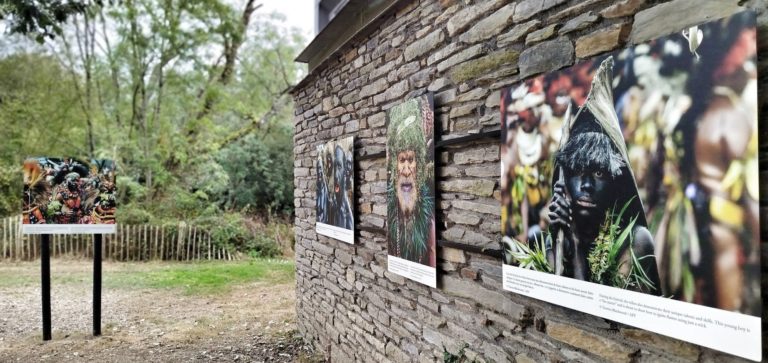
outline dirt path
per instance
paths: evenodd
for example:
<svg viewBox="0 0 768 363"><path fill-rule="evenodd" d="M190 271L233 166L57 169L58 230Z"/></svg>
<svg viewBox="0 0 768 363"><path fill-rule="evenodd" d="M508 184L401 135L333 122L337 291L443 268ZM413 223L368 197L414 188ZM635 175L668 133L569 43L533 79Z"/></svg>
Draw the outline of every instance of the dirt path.
<svg viewBox="0 0 768 363"><path fill-rule="evenodd" d="M103 292L102 313L102 337L92 337L91 296L92 292L91 265L86 261L53 261L52 275L64 280L54 280L52 291L52 311L53 341L43 343L41 337L41 302L39 282L39 263L27 263L14 265L0 265L0 277L20 281L0 283L0 362L83 362L87 361L122 362L175 362L208 361L287 362L316 360L295 334L295 300L293 283L270 285L263 283L249 283L236 286L226 293L215 295L186 295L178 289L157 289L105 288ZM126 269L142 269L142 265L104 263L105 279Z"/></svg>

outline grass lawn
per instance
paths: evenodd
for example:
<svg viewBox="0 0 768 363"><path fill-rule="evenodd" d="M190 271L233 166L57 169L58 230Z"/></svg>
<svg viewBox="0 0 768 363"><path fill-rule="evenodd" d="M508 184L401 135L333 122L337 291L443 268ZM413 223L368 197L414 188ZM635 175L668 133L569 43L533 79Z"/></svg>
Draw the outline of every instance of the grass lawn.
<svg viewBox="0 0 768 363"><path fill-rule="evenodd" d="M105 287L135 287L140 288L183 289L186 294L208 294L226 291L232 286L241 284L259 282L271 285L288 283L294 280L294 265L293 261L270 259L253 259L253 260L233 262L209 262L177 264L155 264L155 268L147 269L141 268L137 271L125 271L128 273L111 274L104 278Z"/></svg>
<svg viewBox="0 0 768 363"><path fill-rule="evenodd" d="M188 294L213 294L228 291L232 286L251 283L263 283L269 285L287 284L294 280L295 265L293 261L278 259L254 259L242 261L226 262L218 261L191 263L163 262L137 263L123 263L105 262L103 266L103 288L132 288L179 289ZM81 263L73 265L71 261L51 260L51 271L52 285L84 283L92 283L92 267ZM40 284L39 270L35 273L29 273L30 268L21 269L19 265L0 265L0 287L28 286ZM35 264L39 265L39 261L25 264Z"/></svg>

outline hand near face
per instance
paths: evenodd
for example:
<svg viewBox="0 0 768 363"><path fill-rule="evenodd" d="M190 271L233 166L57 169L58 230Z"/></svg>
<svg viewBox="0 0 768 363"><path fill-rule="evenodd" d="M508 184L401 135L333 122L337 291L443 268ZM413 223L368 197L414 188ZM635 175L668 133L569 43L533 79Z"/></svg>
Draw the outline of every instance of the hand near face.
<svg viewBox="0 0 768 363"><path fill-rule="evenodd" d="M553 196L549 208L548 216L550 220L550 225L556 229L566 232L566 235L570 235L571 229L570 225L572 221L571 204L566 194L566 189L564 181L557 181L553 188Z"/></svg>

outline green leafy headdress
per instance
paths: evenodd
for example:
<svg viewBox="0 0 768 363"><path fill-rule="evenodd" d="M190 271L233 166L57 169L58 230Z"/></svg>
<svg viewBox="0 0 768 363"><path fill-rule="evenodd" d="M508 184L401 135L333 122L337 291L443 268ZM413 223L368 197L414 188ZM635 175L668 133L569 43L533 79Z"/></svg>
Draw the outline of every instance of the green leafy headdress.
<svg viewBox="0 0 768 363"><path fill-rule="evenodd" d="M426 175L425 170L427 154L426 147L426 138L424 134L423 123L421 117L421 106L418 99L411 99L389 110L389 117L387 151L388 164L390 183L394 183L397 177L397 154L403 151L410 150L414 150L417 163L417 183L420 187L426 181Z"/></svg>

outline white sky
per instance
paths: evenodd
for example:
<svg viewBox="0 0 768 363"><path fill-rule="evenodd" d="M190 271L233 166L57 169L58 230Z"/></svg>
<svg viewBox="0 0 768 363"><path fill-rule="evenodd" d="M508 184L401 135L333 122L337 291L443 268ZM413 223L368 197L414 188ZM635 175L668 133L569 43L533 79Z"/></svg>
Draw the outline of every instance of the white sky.
<svg viewBox="0 0 768 363"><path fill-rule="evenodd" d="M258 2L264 5L256 12L265 14L275 12L283 14L286 18L285 26L288 28L299 28L305 39L305 47L314 36L315 20L315 0L262 0Z"/></svg>
<svg viewBox="0 0 768 363"><path fill-rule="evenodd" d="M282 14L286 19L283 25L286 29L297 28L304 37L304 42L302 49L315 37L315 12L316 0L260 0L256 2L264 5L255 14L269 14L274 12ZM19 41L21 36L7 36L5 22L0 21L0 57L35 47L39 46L32 41ZM244 0L226 0L237 9L242 9L246 1Z"/></svg>

